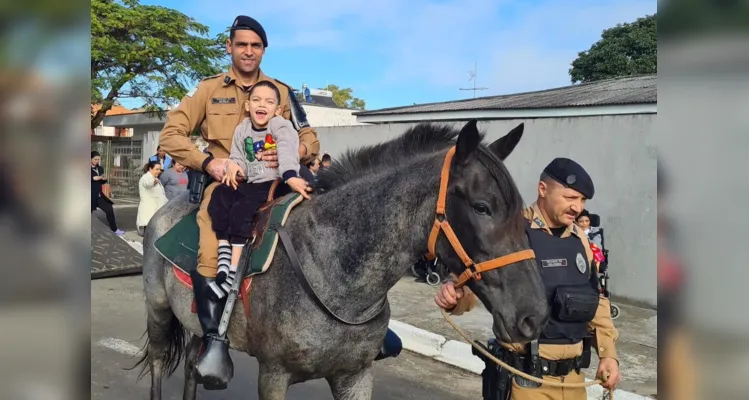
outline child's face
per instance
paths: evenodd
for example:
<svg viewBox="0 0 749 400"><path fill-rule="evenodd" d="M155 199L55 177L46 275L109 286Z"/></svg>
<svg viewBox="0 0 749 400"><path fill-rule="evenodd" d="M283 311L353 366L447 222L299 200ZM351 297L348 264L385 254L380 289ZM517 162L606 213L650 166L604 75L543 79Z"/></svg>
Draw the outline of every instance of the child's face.
<svg viewBox="0 0 749 400"><path fill-rule="evenodd" d="M280 108L278 99L274 90L267 87L262 86L254 89L251 94L245 105L246 109L249 113L251 120L256 127L265 127L271 118L277 115L280 115Z"/></svg>

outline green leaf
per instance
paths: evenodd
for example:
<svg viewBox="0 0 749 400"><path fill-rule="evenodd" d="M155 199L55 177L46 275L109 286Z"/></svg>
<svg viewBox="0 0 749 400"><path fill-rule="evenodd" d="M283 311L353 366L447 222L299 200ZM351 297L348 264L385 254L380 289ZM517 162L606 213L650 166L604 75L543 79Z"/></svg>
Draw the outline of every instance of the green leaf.
<svg viewBox="0 0 749 400"><path fill-rule="evenodd" d="M619 77L657 73L657 14L638 19L631 23L619 24L602 32L601 39L592 45L588 50L578 53L578 58L571 63L572 67L569 71L572 83L588 82Z"/></svg>
<svg viewBox="0 0 749 400"><path fill-rule="evenodd" d="M126 97L142 97L150 109L159 108L159 104L177 104L196 81L223 71L225 64L225 33L212 38L208 36L209 28L179 11L160 6L141 5L138 0L91 0L91 102L101 103L103 107L92 119L92 127L97 126L116 99Z"/></svg>

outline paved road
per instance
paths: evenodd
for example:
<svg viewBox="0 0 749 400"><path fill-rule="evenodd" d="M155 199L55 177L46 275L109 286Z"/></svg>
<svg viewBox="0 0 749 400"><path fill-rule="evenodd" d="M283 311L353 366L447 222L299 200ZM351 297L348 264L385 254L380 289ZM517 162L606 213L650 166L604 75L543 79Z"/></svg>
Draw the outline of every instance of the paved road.
<svg viewBox="0 0 749 400"><path fill-rule="evenodd" d="M123 203L116 202L114 210L116 222L119 229L126 230L124 231L136 230L137 204ZM103 211L98 209L92 213L95 216L108 226L106 216Z"/></svg>
<svg viewBox="0 0 749 400"><path fill-rule="evenodd" d="M91 281L91 338L92 342L91 365L91 389L92 399L115 400L147 399L150 382L148 377L136 382L138 370L124 370L134 365L136 358L132 357L142 345L141 336L144 332L145 318L144 300L141 275ZM404 351L398 358L376 362L374 399L425 399L436 400L459 399L480 399L480 378L476 376L448 366ZM226 391L210 392L199 390L198 399L257 399L257 388L256 384L257 364L254 359L239 353L232 353L236 375ZM312 400L332 399L327 383L322 379L292 386L286 399ZM183 371L181 366L176 373L163 383L163 399L181 399L181 388L183 384Z"/></svg>

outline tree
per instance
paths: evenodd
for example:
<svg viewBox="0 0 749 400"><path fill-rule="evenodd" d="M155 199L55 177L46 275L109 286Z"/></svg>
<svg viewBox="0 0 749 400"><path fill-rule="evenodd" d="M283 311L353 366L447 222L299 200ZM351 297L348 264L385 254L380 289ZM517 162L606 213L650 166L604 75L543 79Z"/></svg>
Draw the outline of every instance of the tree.
<svg viewBox="0 0 749 400"><path fill-rule="evenodd" d="M353 109L364 110L366 106L365 101L361 99L352 96L353 89L349 88L345 88L341 89L338 85L330 84L324 89L333 92L333 101L340 107L344 107Z"/></svg>
<svg viewBox="0 0 749 400"><path fill-rule="evenodd" d="M107 112L118 98L130 97L145 99L144 109L161 113L160 104L176 103L184 96L193 82L220 72L222 58L226 57L225 48L226 34L221 34L214 38L207 38L208 27L175 10L159 6L141 5L138 0L91 0L91 103L102 104L101 109L91 115L91 129L99 125Z"/></svg>
<svg viewBox="0 0 749 400"><path fill-rule="evenodd" d="M572 67L569 71L572 83L583 82L590 82L605 79L626 76L657 73L657 14L638 19L634 22L616 25L603 31L601 39L588 50L578 53L578 58L572 62Z"/></svg>

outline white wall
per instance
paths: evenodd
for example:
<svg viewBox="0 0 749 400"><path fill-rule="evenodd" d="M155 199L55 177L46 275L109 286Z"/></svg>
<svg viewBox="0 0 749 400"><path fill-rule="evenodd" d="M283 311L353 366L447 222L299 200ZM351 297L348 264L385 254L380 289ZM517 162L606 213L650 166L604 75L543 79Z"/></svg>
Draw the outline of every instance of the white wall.
<svg viewBox="0 0 749 400"><path fill-rule="evenodd" d="M346 126L351 125L364 125L356 121L356 116L352 115L355 110L316 106L305 104L302 105L306 113L308 121L312 127Z"/></svg>
<svg viewBox="0 0 749 400"><path fill-rule="evenodd" d="M487 141L496 140L521 122L525 122L525 132L523 138L506 162L527 205L535 200L538 177L545 166L555 157L569 157L580 163L593 178L596 189L595 197L586 204L590 212L599 214L606 234L606 247L610 249L610 264L611 288L613 295L654 306L657 302L656 271L656 152L653 131L656 115L611 116L492 121L480 122L479 128L487 131ZM328 152L334 158L348 148L373 144L390 139L406 130L411 124L374 125L318 128L322 152Z"/></svg>

